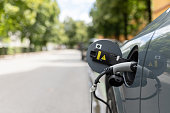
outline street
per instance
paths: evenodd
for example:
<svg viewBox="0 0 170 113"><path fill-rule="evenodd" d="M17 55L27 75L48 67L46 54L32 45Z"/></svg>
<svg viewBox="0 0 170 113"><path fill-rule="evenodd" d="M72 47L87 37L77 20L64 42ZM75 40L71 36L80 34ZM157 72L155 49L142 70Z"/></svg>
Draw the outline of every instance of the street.
<svg viewBox="0 0 170 113"><path fill-rule="evenodd" d="M0 59L0 113L90 113L90 100L88 82L88 68L87 64L80 59L80 52L76 50L58 50L56 51L44 52L36 54L23 55L15 57L11 57L2 59Z"/></svg>

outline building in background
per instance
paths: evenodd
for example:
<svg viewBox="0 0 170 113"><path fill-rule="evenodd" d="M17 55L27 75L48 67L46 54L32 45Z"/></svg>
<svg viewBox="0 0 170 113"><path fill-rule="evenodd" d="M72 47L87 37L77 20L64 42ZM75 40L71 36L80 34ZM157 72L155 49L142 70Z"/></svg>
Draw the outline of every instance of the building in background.
<svg viewBox="0 0 170 113"><path fill-rule="evenodd" d="M170 8L170 0L152 0L152 20L156 19L158 16L159 16L165 11L169 8Z"/></svg>

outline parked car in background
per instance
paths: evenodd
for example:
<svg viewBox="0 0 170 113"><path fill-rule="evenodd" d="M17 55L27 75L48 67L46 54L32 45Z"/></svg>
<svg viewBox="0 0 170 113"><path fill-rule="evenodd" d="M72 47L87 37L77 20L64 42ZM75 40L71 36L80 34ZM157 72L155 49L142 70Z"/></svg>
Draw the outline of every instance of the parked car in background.
<svg viewBox="0 0 170 113"><path fill-rule="evenodd" d="M79 45L79 49L81 52L81 60L84 60L85 62L86 58L86 52L88 48L89 45L98 40L99 39L93 38L89 40L88 43L80 43Z"/></svg>
<svg viewBox="0 0 170 113"><path fill-rule="evenodd" d="M108 104L111 106L113 113L169 113L170 109L169 104L170 106L170 8L156 19L152 22L140 33L135 37L132 40L128 41L120 47L122 54L123 58L138 62L138 65L136 73L125 72L121 75L125 77L123 86L117 87L112 87L108 82L107 76L103 81L103 85L99 84L101 91L96 94L106 99ZM93 110L95 111L103 113L103 109L105 105L101 103L97 106L99 110ZM97 74L91 71L90 76L93 82ZM110 112L106 109L106 113Z"/></svg>

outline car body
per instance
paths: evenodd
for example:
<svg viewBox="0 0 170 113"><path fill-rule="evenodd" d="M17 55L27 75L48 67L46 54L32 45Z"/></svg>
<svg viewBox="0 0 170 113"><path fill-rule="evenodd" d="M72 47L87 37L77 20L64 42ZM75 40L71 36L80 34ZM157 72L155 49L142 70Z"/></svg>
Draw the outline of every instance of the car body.
<svg viewBox="0 0 170 113"><path fill-rule="evenodd" d="M110 86L107 76L104 81L105 89L104 88L108 104L110 105L114 113L169 113L170 109L169 104L170 106L170 8L148 25L144 30L131 40L127 42L121 46L122 57L127 59L131 58L137 61L139 65L135 74L129 73L121 73L125 78L125 84L119 87ZM109 113L107 109L106 112Z"/></svg>

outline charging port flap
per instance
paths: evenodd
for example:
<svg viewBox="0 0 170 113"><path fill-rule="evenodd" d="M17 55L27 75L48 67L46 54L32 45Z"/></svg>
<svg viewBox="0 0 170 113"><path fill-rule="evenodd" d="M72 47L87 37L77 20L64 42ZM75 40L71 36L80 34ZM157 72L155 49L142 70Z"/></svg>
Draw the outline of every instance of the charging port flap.
<svg viewBox="0 0 170 113"><path fill-rule="evenodd" d="M106 68L112 65L116 64L120 62L125 59L122 59L122 54L118 44L117 43L110 40L100 40L98 41L97 41L91 44L88 48L87 54L86 58L87 56L87 61L92 70L98 73L100 73Z"/></svg>

